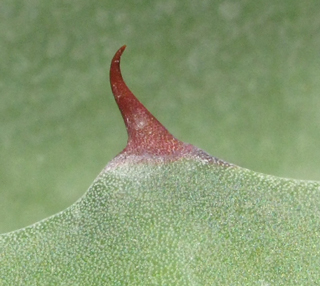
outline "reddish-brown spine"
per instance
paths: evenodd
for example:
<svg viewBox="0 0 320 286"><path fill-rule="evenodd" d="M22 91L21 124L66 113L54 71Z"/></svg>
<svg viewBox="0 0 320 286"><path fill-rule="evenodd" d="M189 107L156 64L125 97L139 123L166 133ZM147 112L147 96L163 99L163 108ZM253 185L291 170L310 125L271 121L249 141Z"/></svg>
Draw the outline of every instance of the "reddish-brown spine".
<svg viewBox="0 0 320 286"><path fill-rule="evenodd" d="M130 156L130 154L139 155L146 154L160 156L173 155L177 155L189 145L182 142L169 133L167 129L155 118L133 94L127 86L122 77L120 66L120 57L127 46L122 46L116 53L112 59L110 71L110 80L112 91L125 123L128 134L128 140L127 145L123 152Z"/></svg>
<svg viewBox="0 0 320 286"><path fill-rule="evenodd" d="M212 156L200 149L190 144L187 144L175 138L144 106L132 93L123 80L120 67L120 57L127 46L122 46L116 53L112 60L110 70L110 81L113 94L117 104L121 112L128 134L128 140L127 145L117 158L121 160L133 154L138 161L147 159L158 160L174 161L181 158L196 158L206 162L210 162L226 166L230 166L230 164Z"/></svg>

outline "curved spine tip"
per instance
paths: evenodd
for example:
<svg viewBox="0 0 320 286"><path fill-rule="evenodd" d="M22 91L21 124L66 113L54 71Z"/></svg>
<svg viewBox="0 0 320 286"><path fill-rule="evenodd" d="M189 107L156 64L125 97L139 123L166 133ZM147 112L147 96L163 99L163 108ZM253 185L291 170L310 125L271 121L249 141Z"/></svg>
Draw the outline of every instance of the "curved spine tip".
<svg viewBox="0 0 320 286"><path fill-rule="evenodd" d="M126 47L124 44L116 53L111 61L110 74L110 83L114 97L124 120L128 134L128 140L126 148L121 152L128 155L132 154L137 155L145 154L161 156L166 155L176 155L187 148L189 151L191 145L183 143L171 135L167 130L142 104L133 94L127 86L122 77L120 66L120 59L122 54Z"/></svg>

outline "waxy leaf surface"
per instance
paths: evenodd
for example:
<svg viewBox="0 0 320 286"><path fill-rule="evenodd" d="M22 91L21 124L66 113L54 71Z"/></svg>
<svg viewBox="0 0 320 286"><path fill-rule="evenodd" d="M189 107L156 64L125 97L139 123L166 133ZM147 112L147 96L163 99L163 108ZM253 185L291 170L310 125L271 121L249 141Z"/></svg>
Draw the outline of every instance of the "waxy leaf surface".
<svg viewBox="0 0 320 286"><path fill-rule="evenodd" d="M118 67L124 47L116 53L111 66L111 86L125 121L129 136L127 147L101 171L85 195L66 210L28 227L0 236L0 284L7 285L245 285L312 285L320 281L320 241L319 204L320 182L284 179L258 173L224 162L189 144L185 144L172 136L142 105L131 93L123 81Z"/></svg>

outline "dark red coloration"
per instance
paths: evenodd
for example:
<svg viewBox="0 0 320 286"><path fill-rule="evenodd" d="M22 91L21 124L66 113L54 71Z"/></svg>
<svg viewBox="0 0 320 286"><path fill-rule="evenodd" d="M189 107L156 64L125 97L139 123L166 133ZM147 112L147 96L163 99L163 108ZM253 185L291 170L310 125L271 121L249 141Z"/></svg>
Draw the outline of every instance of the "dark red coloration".
<svg viewBox="0 0 320 286"><path fill-rule="evenodd" d="M168 131L142 104L133 94L126 85L122 77L120 67L120 57L127 46L123 46L117 51L112 60L110 70L110 81L113 94L120 110L125 123L128 134L128 140L127 145L120 155L133 155L142 156L166 158L174 160L183 157L191 157L200 159L209 162L213 162L224 165L228 164L223 161L211 156L205 152L190 144L184 143L173 136Z"/></svg>
<svg viewBox="0 0 320 286"><path fill-rule="evenodd" d="M113 93L120 110L126 126L128 134L128 142L126 148L122 151L129 155L131 154L138 155L147 154L159 156L172 155L177 155L186 149L192 149L193 146L183 143L171 135L167 130L142 104L133 94L126 85L122 77L120 67L120 57L127 46L123 46L116 53L112 61L110 71L110 81Z"/></svg>

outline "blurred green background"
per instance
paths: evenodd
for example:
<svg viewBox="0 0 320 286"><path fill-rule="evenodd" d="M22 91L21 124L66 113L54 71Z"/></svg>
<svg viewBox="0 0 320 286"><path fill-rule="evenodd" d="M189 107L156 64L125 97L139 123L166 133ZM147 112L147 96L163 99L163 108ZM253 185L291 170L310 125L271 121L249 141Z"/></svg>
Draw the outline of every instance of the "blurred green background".
<svg viewBox="0 0 320 286"><path fill-rule="evenodd" d="M177 1L173 0L159 1L79 1L2 0L0 4L0 65L1 69L0 128L0 232L10 231L30 224L62 210L81 197L104 166L126 145L125 128L110 91L108 73L111 57L121 45L128 44L122 59L122 69L125 80L132 90L154 115L178 138L202 148L213 155L249 169L279 176L303 179L320 180L320 126L320 1L264 1L250 0L228 1Z"/></svg>

